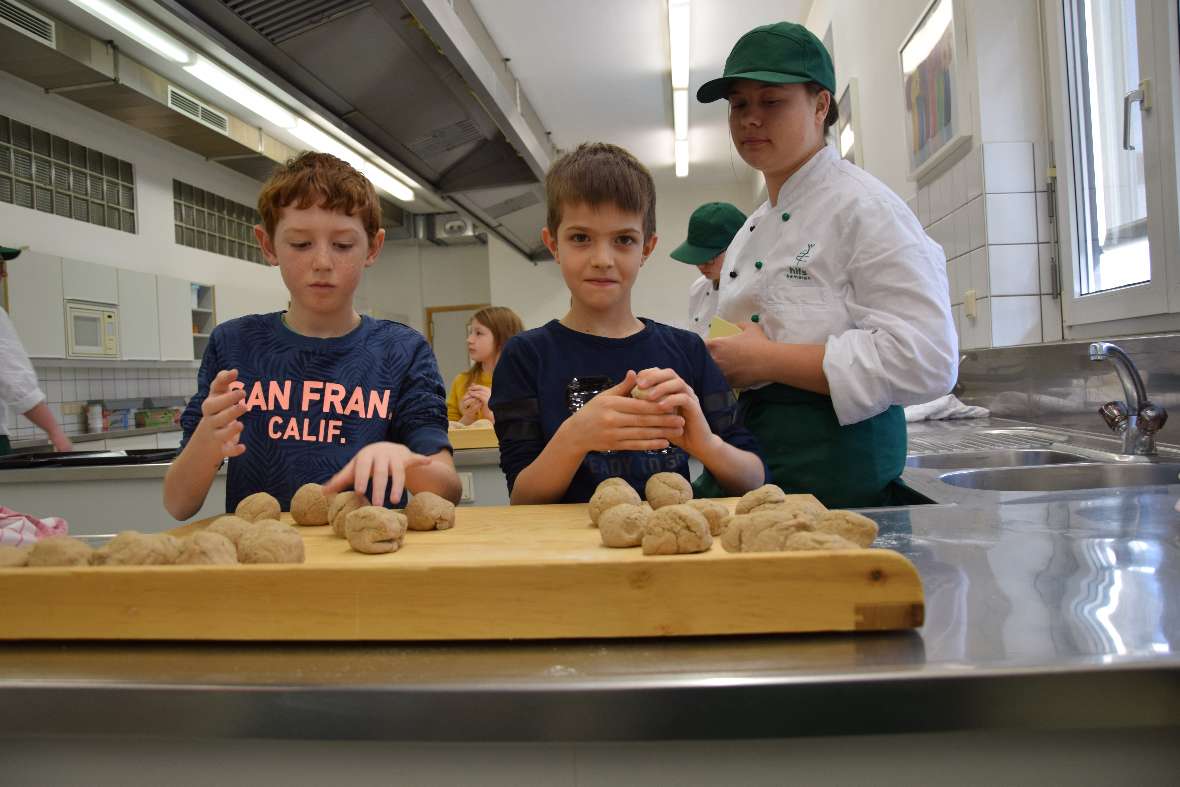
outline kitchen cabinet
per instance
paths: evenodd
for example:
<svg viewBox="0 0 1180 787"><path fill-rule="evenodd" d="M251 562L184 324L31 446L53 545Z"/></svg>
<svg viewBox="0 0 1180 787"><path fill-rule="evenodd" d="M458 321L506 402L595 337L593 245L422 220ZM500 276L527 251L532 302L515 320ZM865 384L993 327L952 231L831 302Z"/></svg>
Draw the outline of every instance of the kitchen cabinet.
<svg viewBox="0 0 1180 787"><path fill-rule="evenodd" d="M138 435L127 437L109 439L103 442L107 450L127 450L150 449L158 449L157 435L153 434L146 435Z"/></svg>
<svg viewBox="0 0 1180 787"><path fill-rule="evenodd" d="M66 354L66 341L63 292L62 259L26 250L19 258L7 263L10 316L27 353L34 358L64 358Z"/></svg>
<svg viewBox="0 0 1180 787"><path fill-rule="evenodd" d="M162 432L155 435L157 442L156 447L161 449L174 448L179 448L183 432L179 431L173 431L169 432Z"/></svg>
<svg viewBox="0 0 1180 787"><path fill-rule="evenodd" d="M62 258L62 285L65 299L110 304L119 304L119 291L117 269L109 266L66 258Z"/></svg>
<svg viewBox="0 0 1180 787"><path fill-rule="evenodd" d="M156 286L158 309L160 359L165 361L176 360L194 360L193 352L191 298L191 286L190 282L165 276L156 276Z"/></svg>
<svg viewBox="0 0 1180 787"><path fill-rule="evenodd" d="M117 273L120 329L121 358L128 360L147 360L158 361L161 357L161 342L156 275L119 269Z"/></svg>

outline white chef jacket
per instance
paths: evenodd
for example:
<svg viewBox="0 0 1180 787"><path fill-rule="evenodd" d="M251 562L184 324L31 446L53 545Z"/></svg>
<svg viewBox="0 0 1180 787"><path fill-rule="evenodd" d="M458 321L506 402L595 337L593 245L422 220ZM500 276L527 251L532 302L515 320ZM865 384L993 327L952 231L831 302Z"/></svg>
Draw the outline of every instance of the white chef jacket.
<svg viewBox="0 0 1180 787"><path fill-rule="evenodd" d="M695 280L690 287L689 294L689 315L686 328L696 333L703 338L708 338L710 320L717 312L719 297L719 291L714 289L712 280L702 275Z"/></svg>
<svg viewBox="0 0 1180 787"><path fill-rule="evenodd" d="M10 406L18 413L25 413L44 400L45 396L39 388L35 372L28 356L16 333L13 323L4 309L0 307L0 435L8 435L8 410Z"/></svg>
<svg viewBox="0 0 1180 787"><path fill-rule="evenodd" d="M732 322L756 321L772 341L825 346L824 368L837 418L842 426L866 420L893 406L927 402L949 392L956 378L958 347L948 295L945 257L901 199L877 179L839 157L833 147L825 146L785 182L773 207L767 200L752 214L728 248L722 272L718 315Z"/></svg>

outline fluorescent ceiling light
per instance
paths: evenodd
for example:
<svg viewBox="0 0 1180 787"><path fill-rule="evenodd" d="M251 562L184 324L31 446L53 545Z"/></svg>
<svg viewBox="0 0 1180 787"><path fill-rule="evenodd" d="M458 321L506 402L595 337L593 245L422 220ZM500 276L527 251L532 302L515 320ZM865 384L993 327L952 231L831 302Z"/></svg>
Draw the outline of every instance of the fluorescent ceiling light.
<svg viewBox="0 0 1180 787"><path fill-rule="evenodd" d="M158 54L174 62L184 64L192 61L192 55L187 48L152 24L120 5L106 0L70 0L70 2L109 24Z"/></svg>
<svg viewBox="0 0 1180 787"><path fill-rule="evenodd" d="M294 129L296 125L296 117L274 101L223 69L200 56L192 65L185 66L184 70L248 110L252 111L279 127L285 129Z"/></svg>
<svg viewBox="0 0 1180 787"><path fill-rule="evenodd" d="M409 202L414 200L414 191L399 179L385 167L366 159L360 154L299 117L292 132L311 149L333 155L349 163L368 178L377 187L399 200Z"/></svg>
<svg viewBox="0 0 1180 787"><path fill-rule="evenodd" d="M678 177L687 177L689 169L689 143L687 139L683 139L674 141L675 159L675 175Z"/></svg>
<svg viewBox="0 0 1180 787"><path fill-rule="evenodd" d="M844 157L852 147L854 142L854 132L850 123L841 131L839 140L841 156Z"/></svg>
<svg viewBox="0 0 1180 787"><path fill-rule="evenodd" d="M672 89L687 89L689 85L690 59L689 51L690 45L690 9L689 0L669 0L668 13Z"/></svg>
<svg viewBox="0 0 1180 787"><path fill-rule="evenodd" d="M674 127L675 138L679 140L687 139L688 135L688 120L689 102L688 91L685 89L675 89L673 93Z"/></svg>
<svg viewBox="0 0 1180 787"><path fill-rule="evenodd" d="M941 0L915 32L901 54L903 72L907 74L912 73L923 62L938 43L953 20L953 8L950 0Z"/></svg>
<svg viewBox="0 0 1180 787"><path fill-rule="evenodd" d="M375 186L389 194L395 198L405 202L413 201L415 195L412 190L374 163L365 161L359 169Z"/></svg>

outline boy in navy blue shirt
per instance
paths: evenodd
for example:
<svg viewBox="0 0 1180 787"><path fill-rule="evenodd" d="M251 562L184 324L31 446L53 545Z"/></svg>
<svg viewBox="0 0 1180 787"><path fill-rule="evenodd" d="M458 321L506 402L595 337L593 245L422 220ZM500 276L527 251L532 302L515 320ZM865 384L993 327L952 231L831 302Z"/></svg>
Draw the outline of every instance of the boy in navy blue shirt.
<svg viewBox="0 0 1180 787"><path fill-rule="evenodd" d="M254 229L266 261L279 268L291 298L287 312L244 316L214 328L198 374L198 390L182 416L182 450L165 476L164 506L177 519L186 519L200 509L222 460L229 458L226 498L227 512L248 495L262 490L275 496L286 511L297 488L308 482L325 483L326 494L353 488L368 495L376 506L400 502L404 491L431 491L457 502L461 491L448 440L445 392L432 351L419 333L398 323L360 316L352 303L364 269L374 263L385 241L377 195L369 181L348 164L328 154L304 153L274 172L259 194L259 209L264 224Z"/></svg>
<svg viewBox="0 0 1180 787"><path fill-rule="evenodd" d="M571 296L570 310L563 318L518 335L507 342L497 367L491 401L501 458L513 504L587 501L602 479L621 476L642 494L647 478L657 472L676 472L688 478L688 456L696 457L728 493L737 496L764 483L764 467L751 434L736 423L736 406L729 386L697 334L633 316L630 296L638 271L656 244L654 183L648 170L626 151L610 144L584 144L557 161L546 176L548 215L542 238L560 267Z"/></svg>

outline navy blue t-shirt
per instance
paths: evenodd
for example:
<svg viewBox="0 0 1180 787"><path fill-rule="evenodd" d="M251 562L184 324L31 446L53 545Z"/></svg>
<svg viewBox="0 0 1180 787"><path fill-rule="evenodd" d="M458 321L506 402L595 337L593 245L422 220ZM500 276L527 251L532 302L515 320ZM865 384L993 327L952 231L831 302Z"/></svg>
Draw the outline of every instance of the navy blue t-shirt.
<svg viewBox="0 0 1180 787"><path fill-rule="evenodd" d="M232 512L242 498L259 491L271 493L287 511L293 494L305 483L323 483L348 463L360 449L373 442L390 441L404 444L417 453L431 455L449 447L445 391L433 353L422 335L403 324L362 316L361 324L345 336L323 339L303 336L290 330L277 313L244 316L218 325L212 333L198 374L198 390L181 417L183 449L201 420L201 408L214 378L222 370L237 369L248 409L240 419L244 426L240 439L247 449L241 456L229 459L225 509Z"/></svg>
<svg viewBox="0 0 1180 787"><path fill-rule="evenodd" d="M570 395L570 381L598 377L610 378L608 387L622 381L629 370L640 371L651 367L671 368L694 389L713 432L737 448L760 453L754 436L738 423L733 393L698 335L643 318L644 330L621 339L599 337L571 330L555 319L539 328L520 333L508 341L497 364L490 403L500 448L500 462L510 493L518 475L536 459L560 426L577 408L577 394ZM610 477L623 477L642 495L648 477L658 472L675 472L689 478L688 454L674 445L663 451L630 451L590 452L577 470L560 502L587 502L600 482Z"/></svg>

